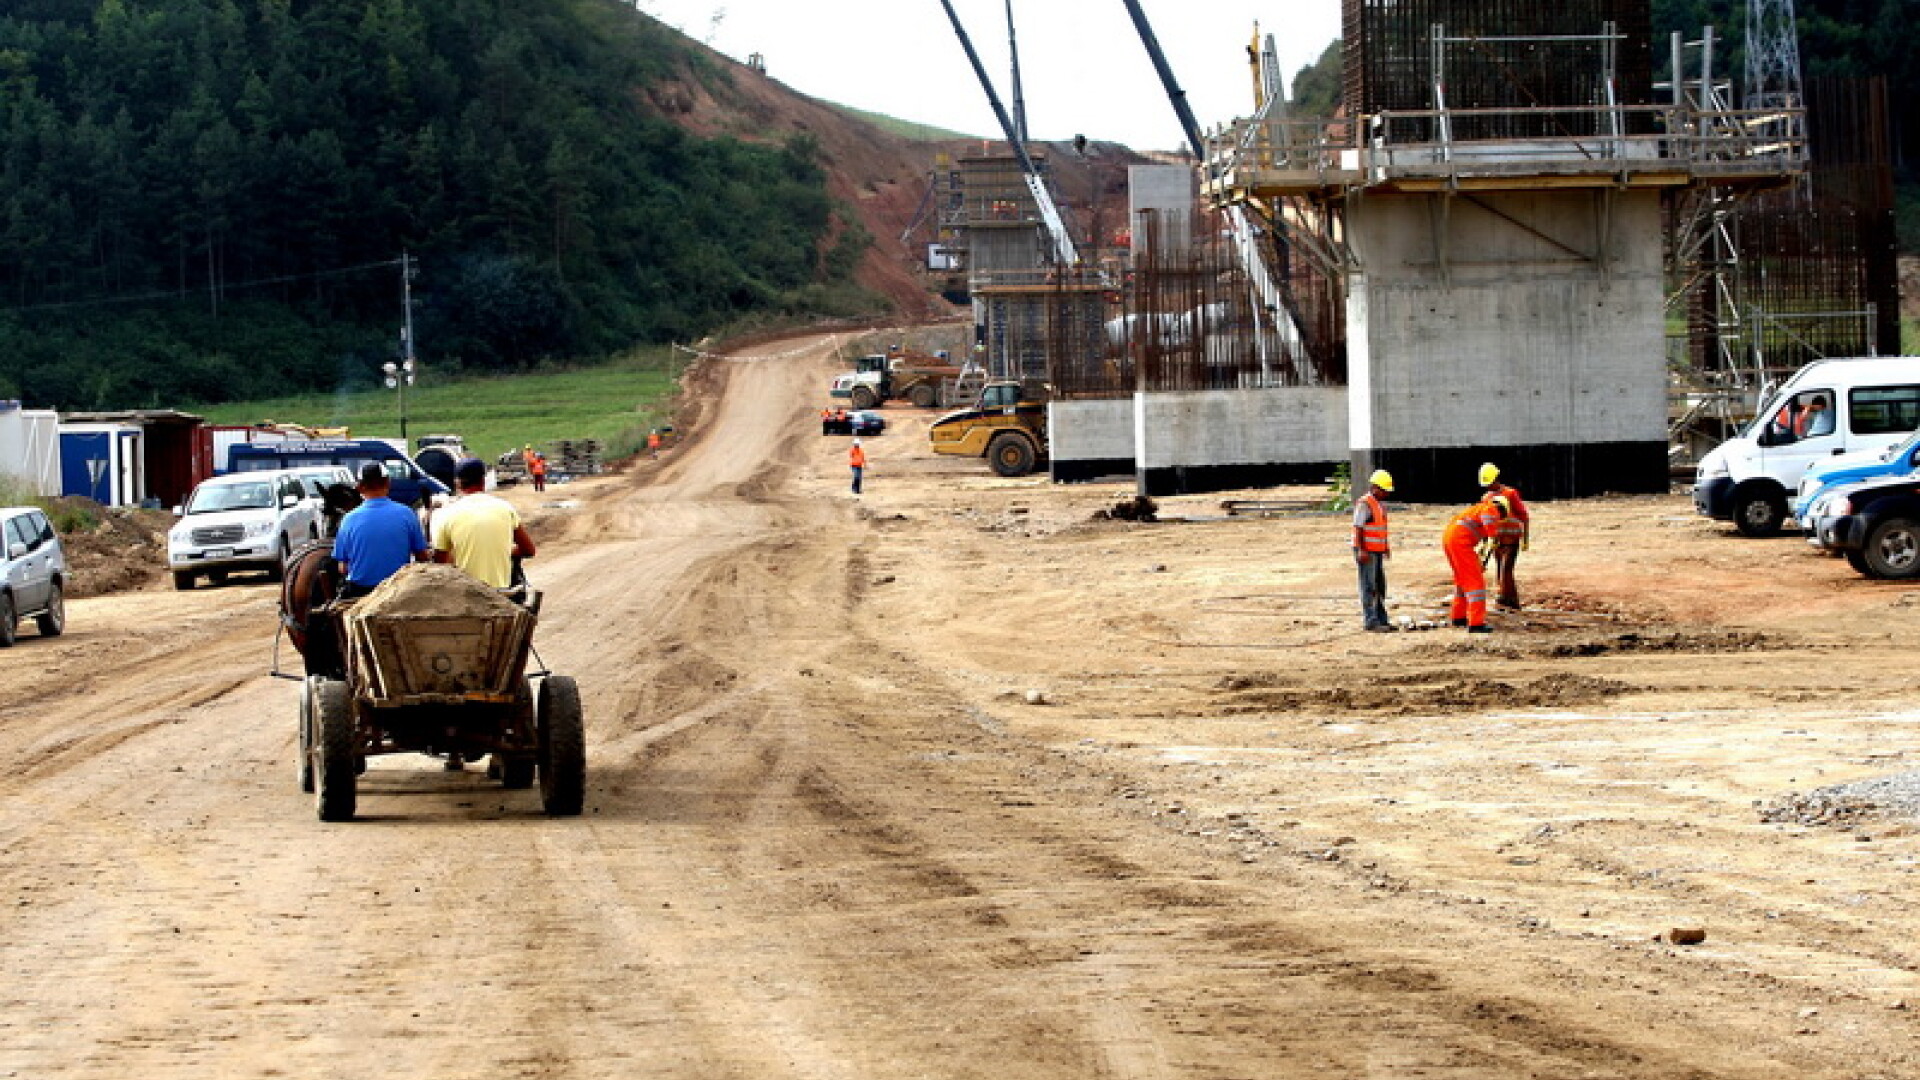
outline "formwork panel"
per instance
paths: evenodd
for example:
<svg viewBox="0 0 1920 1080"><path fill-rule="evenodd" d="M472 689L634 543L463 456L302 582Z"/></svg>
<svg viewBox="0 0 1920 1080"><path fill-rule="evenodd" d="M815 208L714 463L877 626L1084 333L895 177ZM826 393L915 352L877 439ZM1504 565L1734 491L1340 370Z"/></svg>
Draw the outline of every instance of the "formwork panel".
<svg viewBox="0 0 1920 1080"><path fill-rule="evenodd" d="M1558 108L1605 105L1607 90L1601 78L1610 48L1616 103L1630 105L1654 104L1650 3L1646 0L1562 0L1549 4L1533 0L1346 0L1343 9L1343 81L1349 113L1363 115L1436 109L1436 75L1441 76L1447 109ZM1503 129L1456 131L1457 138L1539 137L1560 133L1576 136L1595 133L1579 127L1603 122L1598 111L1590 121L1564 114L1531 118L1515 115L1502 118ZM1433 34L1437 26L1450 39L1461 39L1436 53ZM1598 38L1609 25L1618 37L1609 44Z"/></svg>

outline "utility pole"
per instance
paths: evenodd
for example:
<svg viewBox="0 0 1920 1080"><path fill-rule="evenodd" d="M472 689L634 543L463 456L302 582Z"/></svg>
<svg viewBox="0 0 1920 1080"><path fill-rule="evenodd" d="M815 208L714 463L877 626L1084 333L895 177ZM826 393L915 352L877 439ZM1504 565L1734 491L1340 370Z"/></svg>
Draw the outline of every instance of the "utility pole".
<svg viewBox="0 0 1920 1080"><path fill-rule="evenodd" d="M386 387L398 390L400 434L404 449L407 436L407 411L406 404L407 388L414 384L417 368L414 347L413 316L413 303L411 299L411 282L415 273L414 263L409 254L403 251L401 260L403 295L403 326L401 332L400 363L388 362L382 366Z"/></svg>

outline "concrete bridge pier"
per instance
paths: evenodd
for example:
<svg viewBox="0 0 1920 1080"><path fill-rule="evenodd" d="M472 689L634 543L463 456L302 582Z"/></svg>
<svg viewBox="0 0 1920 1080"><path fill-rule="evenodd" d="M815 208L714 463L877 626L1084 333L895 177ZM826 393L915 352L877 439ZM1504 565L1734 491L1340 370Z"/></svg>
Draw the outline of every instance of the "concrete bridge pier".
<svg viewBox="0 0 1920 1080"><path fill-rule="evenodd" d="M1394 473L1397 498L1414 502L1466 502L1478 494L1477 467L1490 460L1530 499L1668 491L1661 206L1658 189L1612 187L1550 188L1534 177L1531 190L1356 194L1347 207L1348 242L1357 262L1347 296L1350 454L1356 484L1376 467Z"/></svg>

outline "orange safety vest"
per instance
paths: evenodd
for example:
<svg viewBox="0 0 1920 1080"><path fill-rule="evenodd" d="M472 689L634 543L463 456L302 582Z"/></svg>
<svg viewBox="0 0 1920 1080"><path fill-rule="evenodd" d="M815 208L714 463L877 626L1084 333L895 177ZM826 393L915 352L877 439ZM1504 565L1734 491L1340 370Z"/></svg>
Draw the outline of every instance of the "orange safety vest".
<svg viewBox="0 0 1920 1080"><path fill-rule="evenodd" d="M1446 546L1469 547L1494 535L1500 518L1499 513L1492 503L1490 495L1480 502L1456 513L1449 521L1443 530L1442 543Z"/></svg>
<svg viewBox="0 0 1920 1080"><path fill-rule="evenodd" d="M866 464L866 457L862 447L856 445L851 447L849 456L850 466L854 468L864 468Z"/></svg>
<svg viewBox="0 0 1920 1080"><path fill-rule="evenodd" d="M530 462L530 472L536 476L545 476L547 469L546 461L543 456L537 455Z"/></svg>
<svg viewBox="0 0 1920 1080"><path fill-rule="evenodd" d="M1370 516L1367 524L1359 529L1359 548L1364 551L1374 553L1388 552L1389 548L1387 515L1381 502L1370 492L1361 498L1361 502L1368 507Z"/></svg>

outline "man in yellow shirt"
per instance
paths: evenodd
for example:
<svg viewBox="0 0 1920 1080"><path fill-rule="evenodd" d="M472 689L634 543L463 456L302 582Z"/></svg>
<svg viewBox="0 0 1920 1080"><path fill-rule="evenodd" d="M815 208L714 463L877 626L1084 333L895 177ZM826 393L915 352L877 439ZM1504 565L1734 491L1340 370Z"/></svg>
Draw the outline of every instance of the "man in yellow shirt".
<svg viewBox="0 0 1920 1080"><path fill-rule="evenodd" d="M512 586L514 559L534 557L536 548L511 504L485 492L486 465L481 460L470 458L461 461L456 470L456 484L462 494L450 504L432 513L431 536L435 562L450 563L496 589Z"/></svg>

